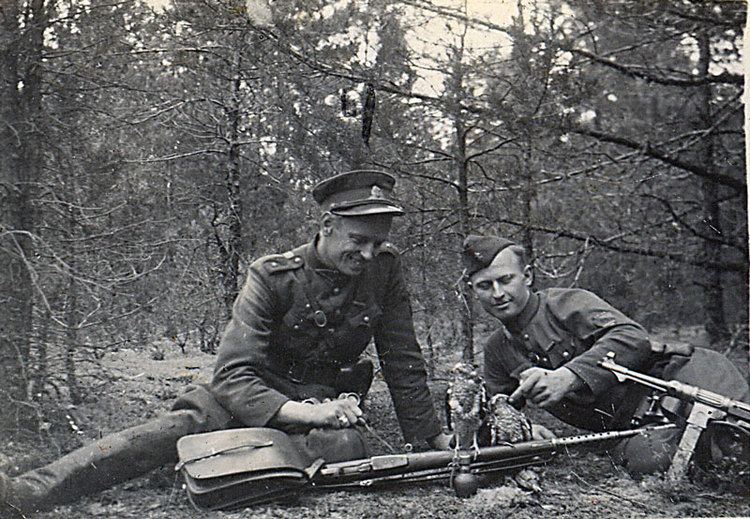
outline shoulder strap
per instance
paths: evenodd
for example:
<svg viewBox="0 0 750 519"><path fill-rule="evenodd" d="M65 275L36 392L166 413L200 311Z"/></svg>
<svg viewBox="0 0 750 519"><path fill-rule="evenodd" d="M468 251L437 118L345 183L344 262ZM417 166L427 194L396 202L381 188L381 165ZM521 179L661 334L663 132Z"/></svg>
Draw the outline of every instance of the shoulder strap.
<svg viewBox="0 0 750 519"><path fill-rule="evenodd" d="M289 251L282 254L271 255L261 260L264 269L267 273L272 274L282 272L298 270L304 266L304 258L300 255L296 254L292 251Z"/></svg>

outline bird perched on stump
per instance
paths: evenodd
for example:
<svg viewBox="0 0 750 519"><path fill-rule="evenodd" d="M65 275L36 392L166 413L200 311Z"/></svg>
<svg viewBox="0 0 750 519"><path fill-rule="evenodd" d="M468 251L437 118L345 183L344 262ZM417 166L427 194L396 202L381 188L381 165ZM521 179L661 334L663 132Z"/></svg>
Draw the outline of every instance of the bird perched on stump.
<svg viewBox="0 0 750 519"><path fill-rule="evenodd" d="M526 415L511 405L508 401L508 395L500 393L493 396L488 403L485 424L489 431L490 445L511 444L532 440L532 424ZM520 488L538 493L541 492L537 472L532 468L525 468L511 477Z"/></svg>
<svg viewBox="0 0 750 519"><path fill-rule="evenodd" d="M511 405L508 401L509 395L498 393L489 400L487 407L486 423L490 434L490 445L508 444L532 440L532 425L529 419L520 411Z"/></svg>
<svg viewBox="0 0 750 519"><path fill-rule="evenodd" d="M486 396L483 380L473 365L466 363L459 363L451 371L451 376L446 395L446 414L448 423L454 433L456 445L456 451L469 448L478 450L477 433L483 421Z"/></svg>

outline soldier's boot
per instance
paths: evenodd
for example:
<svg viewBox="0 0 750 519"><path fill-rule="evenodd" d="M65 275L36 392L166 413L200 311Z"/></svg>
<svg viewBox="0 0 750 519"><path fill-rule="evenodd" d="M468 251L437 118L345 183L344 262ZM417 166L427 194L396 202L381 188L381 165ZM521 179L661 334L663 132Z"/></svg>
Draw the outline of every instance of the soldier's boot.
<svg viewBox="0 0 750 519"><path fill-rule="evenodd" d="M200 387L186 394L178 400L171 411L162 416L145 423L104 437L72 452L47 465L12 478L0 476L0 517L9 516L14 510L28 515L74 501L82 496L95 493L144 474L153 469L168 463L177 463L176 442L184 435L224 428L230 423L231 417L215 400L205 388Z"/></svg>

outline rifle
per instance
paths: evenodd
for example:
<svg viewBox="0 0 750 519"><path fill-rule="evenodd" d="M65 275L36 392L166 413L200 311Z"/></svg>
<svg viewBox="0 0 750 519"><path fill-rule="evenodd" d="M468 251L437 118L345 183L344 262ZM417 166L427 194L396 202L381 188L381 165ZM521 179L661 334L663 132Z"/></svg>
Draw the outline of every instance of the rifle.
<svg viewBox="0 0 750 519"><path fill-rule="evenodd" d="M448 479L459 497L471 495L476 489L478 477L511 473L525 467L547 463L557 454L570 448L629 438L647 431L674 428L673 423L653 427L588 434L544 440L536 440L506 445L485 447L457 453L449 451L434 451L378 456L357 460L324 464L312 478L311 485L320 488L358 488L380 486L409 482L422 482Z"/></svg>
<svg viewBox="0 0 750 519"><path fill-rule="evenodd" d="M614 362L614 353L610 352L597 364L615 374L619 382L632 381L693 405L686 421L685 429L672 460L666 476L671 480L678 480L684 477L687 472L689 462L702 433L710 422L730 426L743 432L750 438L750 405L704 389L674 380L667 381L631 370Z"/></svg>

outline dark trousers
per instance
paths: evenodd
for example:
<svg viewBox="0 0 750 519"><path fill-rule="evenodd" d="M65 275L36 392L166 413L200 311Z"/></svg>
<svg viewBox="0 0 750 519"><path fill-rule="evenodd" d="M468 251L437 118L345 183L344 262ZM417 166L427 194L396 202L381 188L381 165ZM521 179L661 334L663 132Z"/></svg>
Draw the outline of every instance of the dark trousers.
<svg viewBox="0 0 750 519"><path fill-rule="evenodd" d="M179 438L188 435L242 426L226 411L205 387L197 387L180 397L169 412L145 423L106 436L74 451L44 466L13 478L9 486L8 504L24 513L31 513L46 510L55 506L72 502L85 495L93 494L146 473L165 464L176 464L178 460L176 445ZM313 429L303 434L292 434L291 438L301 451L312 459L320 457L329 462L360 458L367 454L364 439L357 429Z"/></svg>
<svg viewBox="0 0 750 519"><path fill-rule="evenodd" d="M24 512L35 512L73 501L84 495L95 493L138 476L163 465L177 462L176 442L181 436L236 426L230 414L218 403L207 389L199 387L180 397L169 412L145 423L106 436L64 456L47 465L12 478L8 503Z"/></svg>

